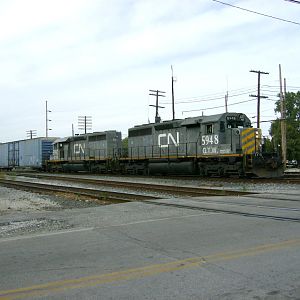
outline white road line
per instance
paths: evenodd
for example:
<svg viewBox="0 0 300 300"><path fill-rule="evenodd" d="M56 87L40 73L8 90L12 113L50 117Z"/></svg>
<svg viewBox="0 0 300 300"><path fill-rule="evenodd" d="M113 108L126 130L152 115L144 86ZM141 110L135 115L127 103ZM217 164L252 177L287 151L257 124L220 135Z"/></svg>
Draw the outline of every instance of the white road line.
<svg viewBox="0 0 300 300"><path fill-rule="evenodd" d="M197 214L182 216L169 217L163 218L144 220L126 223L117 224L104 226L89 227L85 228L80 228L67 230L63 230L54 232L50 232L41 234L37 234L22 236L7 238L0 238L0 243L6 242L23 240L27 239L44 237L60 235L65 234L75 233L88 231L105 229L117 227L121 227L140 224L147 223L177 219L189 218L201 216L206 216L214 214L219 214L217 213L207 213L203 214Z"/></svg>

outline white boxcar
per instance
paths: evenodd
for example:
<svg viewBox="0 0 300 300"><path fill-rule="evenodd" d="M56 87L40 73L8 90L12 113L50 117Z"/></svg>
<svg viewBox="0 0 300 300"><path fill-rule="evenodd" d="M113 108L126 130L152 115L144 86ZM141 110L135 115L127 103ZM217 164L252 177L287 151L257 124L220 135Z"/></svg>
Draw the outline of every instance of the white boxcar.
<svg viewBox="0 0 300 300"><path fill-rule="evenodd" d="M5 143L0 144L0 169L10 169L20 167L29 167L35 169L39 169L43 168L45 161L49 159L52 154L53 148L53 141L58 138L48 138L41 137L37 138L16 141Z"/></svg>
<svg viewBox="0 0 300 300"><path fill-rule="evenodd" d="M0 169L4 169L8 168L8 143L0 143Z"/></svg>

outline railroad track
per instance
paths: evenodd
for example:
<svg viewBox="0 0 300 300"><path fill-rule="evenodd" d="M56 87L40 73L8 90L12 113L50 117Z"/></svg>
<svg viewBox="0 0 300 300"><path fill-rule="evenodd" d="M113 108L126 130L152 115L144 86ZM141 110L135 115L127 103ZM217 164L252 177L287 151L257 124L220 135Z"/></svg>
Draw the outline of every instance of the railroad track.
<svg viewBox="0 0 300 300"><path fill-rule="evenodd" d="M196 210L215 213L223 213L233 215L237 215L241 216L252 217L268 219L283 221L299 222L300 224L300 217L298 218L282 216L278 216L270 214L261 214L245 212L230 210L224 209L220 209L204 207L187 205L184 205L172 203L164 203L145 200L143 203L162 206L174 207L188 209Z"/></svg>
<svg viewBox="0 0 300 300"><path fill-rule="evenodd" d="M83 188L64 186L59 186L51 184L38 183L34 183L26 181L22 181L10 179L0 179L0 185L7 187L29 191L47 193L62 193L66 194L77 195L91 198L113 203L117 203L133 201L139 201L143 200L156 199L157 197L127 193L114 192L110 191L104 191L93 189Z"/></svg>
<svg viewBox="0 0 300 300"><path fill-rule="evenodd" d="M217 213L223 213L227 214L270 219L283 221L300 222L300 217L279 216L275 214L265 214L253 213L242 211L238 211L233 209L215 208L207 207L207 204L232 205L243 207L247 206L252 207L274 209L290 211L300 211L300 209L292 208L277 207L265 205L256 205L245 203L238 203L222 201L209 201L211 200L198 201L199 205L195 205L172 203L166 202L162 199L157 197L127 193L112 192L102 191L98 189L82 188L41 183L34 183L26 181L21 181L13 179L0 179L0 185L13 188L45 193L64 193L89 197L100 201L104 201L112 203L132 202L139 201L147 204L172 207ZM244 196L245 195L250 193L243 192ZM211 196L213 194L206 194Z"/></svg>
<svg viewBox="0 0 300 300"><path fill-rule="evenodd" d="M149 178L153 178L157 179L161 178L166 179L185 180L189 180L202 179L209 182L221 182L250 183L254 184L261 183L271 183L294 184L300 184L300 173L287 173L281 178L251 178L229 177L231 178L223 177L217 177L219 176L211 177L200 177L197 175L171 175L160 177L162 176L148 176ZM19 172L15 175L31 176L29 177L38 176L52 176L56 175L38 174L31 172ZM130 175L130 178L148 178L144 176ZM82 174L91 176L93 175L98 176L90 173L82 173ZM114 174L110 174L111 177L115 176ZM50 174L56 174L55 172ZM62 173L59 173L59 177ZM79 177L80 175L74 175ZM120 178L119 174L117 177Z"/></svg>
<svg viewBox="0 0 300 300"><path fill-rule="evenodd" d="M166 178L175 179L185 180L198 179L202 179L209 182L228 182L233 183L231 182L238 183L250 183L254 184L261 183L272 183L293 184L300 184L300 175L296 174L295 175L287 174L288 175L284 175L284 177L280 178L250 178L230 177L231 178L225 177L200 177L195 175L179 176L169 176Z"/></svg>
<svg viewBox="0 0 300 300"><path fill-rule="evenodd" d="M20 175L32 178L63 181L77 183L90 184L97 185L106 186L125 189L138 190L153 192L172 195L189 196L195 197L202 196L239 196L253 194L253 192L242 191L228 190L212 188L188 187L181 186L160 184L120 181L100 179L83 178L79 176L74 177L66 176L62 176L39 174L33 174L21 174Z"/></svg>

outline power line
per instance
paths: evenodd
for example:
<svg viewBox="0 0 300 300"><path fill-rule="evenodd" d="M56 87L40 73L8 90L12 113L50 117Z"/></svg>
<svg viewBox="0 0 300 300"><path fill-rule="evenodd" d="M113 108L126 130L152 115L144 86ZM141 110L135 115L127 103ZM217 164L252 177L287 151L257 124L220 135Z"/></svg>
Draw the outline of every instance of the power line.
<svg viewBox="0 0 300 300"><path fill-rule="evenodd" d="M255 11L244 8L227 3L222 1L216 0L210 0L216 2L217 2L221 4L236 8L241 10L256 14L267 17L281 21L291 23L300 26L300 23L293 21L277 17L270 15L269 15Z"/></svg>
<svg viewBox="0 0 300 300"><path fill-rule="evenodd" d="M278 90L279 87L278 86L268 85L262 85L262 87L266 87L277 88ZM300 87L294 86L287 86L287 88L292 89L296 89L300 90Z"/></svg>
<svg viewBox="0 0 300 300"><path fill-rule="evenodd" d="M218 93L204 94L206 95L177 98L176 104L184 104L215 101L220 100L224 98L224 92L216 92ZM273 97L277 97L278 93L279 93L278 88L279 87L275 85L271 85L263 84L261 87L262 92L270 92L268 93L264 93L265 95L272 97L267 99L266 100L275 102L279 100L277 99L271 98ZM229 90L229 97L236 97L248 94L254 92L254 86L250 86L246 87ZM291 90L293 89L300 90L300 87L294 86L286 86ZM173 102L164 101L160 104L170 105ZM270 89L265 89L268 88Z"/></svg>
<svg viewBox="0 0 300 300"><path fill-rule="evenodd" d="M194 99L205 98L209 97L213 99L215 99L215 97L221 97L218 99L223 99L224 95L224 91L221 92L213 93L196 96L187 97L179 98L175 99L178 100L190 100ZM237 89L229 90L229 94L235 92L240 92L245 91L245 93L250 93L248 92L254 89L254 86L248 86L250 87L246 87Z"/></svg>
<svg viewBox="0 0 300 300"><path fill-rule="evenodd" d="M261 90L265 92L274 93L272 94L276 93L280 93L276 90L271 90L262 88Z"/></svg>
<svg viewBox="0 0 300 300"><path fill-rule="evenodd" d="M274 99L268 98L264 100L276 102L280 100L278 99Z"/></svg>
<svg viewBox="0 0 300 300"><path fill-rule="evenodd" d="M284 0L286 1L298 4L300 4L300 1L294 0Z"/></svg>
<svg viewBox="0 0 300 300"><path fill-rule="evenodd" d="M181 112L183 113L190 112L199 111L212 110L210 109L222 108L225 106L224 105L213 107L212 107L204 109L187 110ZM231 106L243 103L254 101L256 99L250 99L252 100L248 100L232 103L227 105L230 106Z"/></svg>
<svg viewBox="0 0 300 300"><path fill-rule="evenodd" d="M222 99L224 99L224 94L223 96L214 98L200 99L189 100L183 101L176 101L176 104L193 103L203 102L214 101ZM234 95L229 94L230 97L235 97L248 94L254 90L249 90L249 91L237 94L232 94ZM171 104L171 102L160 102L163 104Z"/></svg>

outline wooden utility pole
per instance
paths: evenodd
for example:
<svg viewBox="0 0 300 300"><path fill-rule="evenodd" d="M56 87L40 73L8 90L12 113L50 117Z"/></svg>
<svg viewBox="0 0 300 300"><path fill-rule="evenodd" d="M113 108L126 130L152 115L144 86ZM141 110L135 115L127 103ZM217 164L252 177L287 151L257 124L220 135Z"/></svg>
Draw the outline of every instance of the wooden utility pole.
<svg viewBox="0 0 300 300"><path fill-rule="evenodd" d="M165 93L164 91L154 90L149 90L151 93L148 95L156 96L156 105L148 105L156 108L155 123L160 123L161 119L158 113L158 108L164 108L163 106L159 106L158 103L158 98L161 97L165 97Z"/></svg>
<svg viewBox="0 0 300 300"><path fill-rule="evenodd" d="M28 130L27 132L26 130L27 136L28 138L32 139L34 139L32 138L37 136L37 131L35 130Z"/></svg>
<svg viewBox="0 0 300 300"><path fill-rule="evenodd" d="M46 138L48 138L48 131L51 130L53 130L48 127L48 122L49 122L52 120L48 119L48 113L52 111L48 110L48 104L46 100Z"/></svg>
<svg viewBox="0 0 300 300"><path fill-rule="evenodd" d="M287 157L286 152L286 113L285 100L285 96L283 93L282 79L281 70L281 66L279 63L279 72L280 90L280 94L281 114L281 123L280 121L281 127L281 147L283 164L284 170L286 167L286 161ZM285 82L285 92L286 90L286 80Z"/></svg>
<svg viewBox="0 0 300 300"><path fill-rule="evenodd" d="M80 130L84 130L84 134L87 134L87 131L92 129L92 116L78 116L78 129Z"/></svg>
<svg viewBox="0 0 300 300"><path fill-rule="evenodd" d="M174 121L175 117L175 109L174 94L174 80L175 82L173 75L173 68L171 64L172 76L172 116Z"/></svg>
<svg viewBox="0 0 300 300"><path fill-rule="evenodd" d="M225 111L227 114L228 110L228 90L227 93L225 95Z"/></svg>
<svg viewBox="0 0 300 300"><path fill-rule="evenodd" d="M259 74L258 75L258 88L257 95L250 95L250 97L256 97L257 99L257 128L260 128L260 100L263 98L269 98L265 96L261 96L260 91L260 75L263 74L268 74L270 73L266 72L251 70L250 72Z"/></svg>

